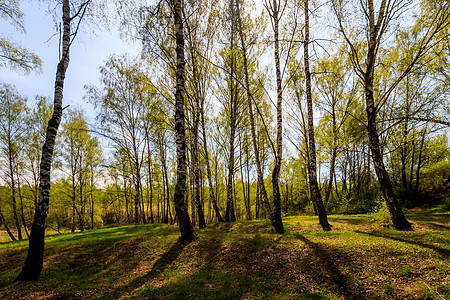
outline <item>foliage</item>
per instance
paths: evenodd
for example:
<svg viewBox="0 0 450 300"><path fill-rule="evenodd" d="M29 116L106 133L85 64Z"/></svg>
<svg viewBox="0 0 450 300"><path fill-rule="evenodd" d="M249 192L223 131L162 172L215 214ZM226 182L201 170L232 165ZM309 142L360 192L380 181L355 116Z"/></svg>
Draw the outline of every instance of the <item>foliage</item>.
<svg viewBox="0 0 450 300"><path fill-rule="evenodd" d="M14 69L18 69L26 73L28 73L33 70L41 70L42 61L38 56L29 50L22 47L12 40L3 36L0 36L0 67L8 66ZM8 20L20 33L25 33L24 20L24 15L20 8L20 0L2 0L0 3L0 18Z"/></svg>
<svg viewBox="0 0 450 300"><path fill-rule="evenodd" d="M421 175L422 177L422 183L421 190L425 193L433 193L445 190L446 186L450 183L450 161L444 160L431 165L423 170Z"/></svg>

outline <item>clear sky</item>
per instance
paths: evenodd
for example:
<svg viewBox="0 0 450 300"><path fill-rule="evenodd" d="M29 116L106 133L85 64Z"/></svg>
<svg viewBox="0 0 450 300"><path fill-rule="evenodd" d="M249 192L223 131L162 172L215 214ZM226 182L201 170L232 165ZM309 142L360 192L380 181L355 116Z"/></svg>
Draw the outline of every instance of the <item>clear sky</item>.
<svg viewBox="0 0 450 300"><path fill-rule="evenodd" d="M21 8L25 15L25 24L26 34L21 34L5 20L0 20L1 35L10 37L15 42L37 54L43 61L42 73L31 72L29 75L19 71L6 68L0 69L0 81L15 85L20 94L27 97L30 105L34 104L35 95L46 96L53 96L56 67L59 59L58 48L58 35L55 35L56 31L53 16L49 13L47 4L39 4L39 1L22 1ZM140 48L138 44L131 44L120 39L117 27L110 30L97 30L95 34L87 34L85 30L79 34L71 47L69 66L66 75L64 90L63 106L79 107L85 110L91 123L95 115L91 106L83 102L84 91L83 87L87 84L99 85L99 67L113 53L120 54L129 52L132 56L138 54Z"/></svg>

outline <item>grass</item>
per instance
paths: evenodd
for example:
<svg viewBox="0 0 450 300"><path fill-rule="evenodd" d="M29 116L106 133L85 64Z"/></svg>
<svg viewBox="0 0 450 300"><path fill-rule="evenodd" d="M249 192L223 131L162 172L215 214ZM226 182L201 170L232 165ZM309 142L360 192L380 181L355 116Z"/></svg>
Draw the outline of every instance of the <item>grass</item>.
<svg viewBox="0 0 450 300"><path fill-rule="evenodd" d="M125 226L58 235L47 236L44 267L40 281L12 283L26 257L27 241L5 242L0 245L0 299L276 299L449 299L450 295L450 237L448 228L450 217L448 213L413 212L407 216L413 223L415 230L410 232L401 232L381 226L369 215L334 215L329 217L334 231L328 232L321 231L316 217L303 216L283 218L287 233L281 236L273 234L269 222L260 220L238 222L233 224L213 223L203 230L197 230L198 240L188 245L177 244L178 227L160 224Z"/></svg>

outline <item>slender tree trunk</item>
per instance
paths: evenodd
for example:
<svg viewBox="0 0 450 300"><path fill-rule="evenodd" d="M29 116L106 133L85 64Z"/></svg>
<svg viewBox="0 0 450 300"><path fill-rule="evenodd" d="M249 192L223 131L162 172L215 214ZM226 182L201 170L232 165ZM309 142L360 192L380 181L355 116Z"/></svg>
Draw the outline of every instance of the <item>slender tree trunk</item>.
<svg viewBox="0 0 450 300"><path fill-rule="evenodd" d="M142 218L143 224L147 224L147 218L146 214L145 205L143 189L144 188L142 182L140 184L140 205L142 212Z"/></svg>
<svg viewBox="0 0 450 300"><path fill-rule="evenodd" d="M373 0L370 0L368 4L369 22L369 30L370 28L368 50L366 60L366 70L364 74L364 88L366 104L366 114L367 114L369 146L376 174L384 197L392 218L393 223L396 229L403 230L411 230L411 225L405 217L394 192L391 180L383 162L383 156L380 145L379 136L376 125L377 112L377 108L375 104L374 93L374 73L376 61L377 45L377 36L379 33L379 29L375 23L375 17L374 13ZM384 0L379 13L384 13L386 3ZM378 20L382 19L379 15Z"/></svg>
<svg viewBox="0 0 450 300"><path fill-rule="evenodd" d="M76 193L75 178L75 174L76 173L72 172L72 217L71 232L75 232L75 223L76 205Z"/></svg>
<svg viewBox="0 0 450 300"><path fill-rule="evenodd" d="M214 187L212 179L210 163L208 150L207 141L205 121L204 103L204 99L203 97L201 104L201 113L202 133L203 137L204 157L207 171L207 175L209 186L209 192L210 200L212 203L213 208L218 222L224 222L224 220L221 215L217 204L216 196L214 192Z"/></svg>
<svg viewBox="0 0 450 300"><path fill-rule="evenodd" d="M239 134L239 150L240 148L239 156L240 172L241 176L242 190L244 204L246 212L246 216L247 220L250 220L249 213L249 209L250 209L248 204L247 197L249 196L247 193L244 175L244 166L242 158L242 151L243 145L242 140L242 136L243 135Z"/></svg>
<svg viewBox="0 0 450 300"><path fill-rule="evenodd" d="M22 191L21 190L20 177L21 176L17 175L17 186L20 203L21 219L24 229L24 231L27 237L29 238L29 234L28 232L26 223L24 214L23 199Z"/></svg>
<svg viewBox="0 0 450 300"><path fill-rule="evenodd" d="M234 84L235 80L236 62L236 57L232 54L230 69L230 81L229 85L230 91L230 135L229 146L228 169L227 187L226 189L227 197L225 221L228 222L234 222L236 219L234 208L233 186L235 166L235 144L237 121L237 115L238 89L237 84ZM235 10L233 0L230 0L230 4L229 7L231 15L231 32L230 49L235 50L235 28L236 30Z"/></svg>
<svg viewBox="0 0 450 300"><path fill-rule="evenodd" d="M406 167L407 161L406 163L407 153L408 143L407 139L408 131L407 133L408 125L408 117L406 117L404 122L402 125L403 128L402 133L402 139L403 139L400 146L400 150L401 170L401 175L402 185L405 190L408 188L407 183ZM408 110L407 108L406 114L409 115Z"/></svg>
<svg viewBox="0 0 450 300"><path fill-rule="evenodd" d="M124 192L125 204L125 208L127 219L127 223L131 223L131 218L129 210L129 203L128 194L127 181L124 173L123 177L124 181Z"/></svg>
<svg viewBox="0 0 450 300"><path fill-rule="evenodd" d="M18 239L22 241L22 235L21 228L17 212L16 193L15 181L14 176L13 158L12 149L12 143L10 133L9 131L8 138L8 146L9 158L8 156L9 164L10 177L11 183L10 181L11 191L11 196L13 212L14 220L18 235Z"/></svg>
<svg viewBox="0 0 450 300"><path fill-rule="evenodd" d="M190 196L191 212L191 220L193 227L197 223L196 210L195 196L194 194L195 190L194 185L194 172L192 171L193 167L193 156L191 152L190 155L190 165L188 164L187 168L189 171L189 180L187 186L189 190L187 191L190 191L186 194L186 198ZM191 150L192 148L192 140L191 142ZM188 163L189 161L189 155L188 157Z"/></svg>
<svg viewBox="0 0 450 300"><path fill-rule="evenodd" d="M94 197L93 193L94 181L94 171L92 166L91 170L90 187L91 208L91 216L90 214L91 220L91 229L94 229Z"/></svg>
<svg viewBox="0 0 450 300"><path fill-rule="evenodd" d="M325 204L324 202L325 207L326 207L329 201L332 190L333 185L333 181L335 170L335 165L337 153L337 148L334 146L332 150L330 165L329 180L325 196Z"/></svg>
<svg viewBox="0 0 450 300"><path fill-rule="evenodd" d="M279 15L279 4L277 0L273 0L272 14L274 34L274 51L276 75L277 87L277 125L276 152L274 168L272 172L273 200L273 212L272 217L273 219L272 223L277 233L284 233L284 229L281 216L281 197L279 183L279 176L281 168L282 158L282 82L280 66L279 49Z"/></svg>
<svg viewBox="0 0 450 300"><path fill-rule="evenodd" d="M420 176L420 170L422 166L422 160L424 143L427 129L427 126L426 126L423 132L421 141L421 145L419 150L419 154L418 161L416 169L416 180L414 190L416 194L417 194L419 190ZM412 178L412 173L411 176Z"/></svg>
<svg viewBox="0 0 450 300"><path fill-rule="evenodd" d="M253 112L253 105L252 100L253 98L250 89L250 84L248 70L247 52L243 34L242 24L240 14L239 4L239 0L236 0L236 4L238 12L237 16L238 20L239 32L243 56L244 70L245 82L245 86L247 97L247 103L249 112L250 124L250 128L255 157L255 160L257 172L257 198L256 196L257 205L256 218L259 218L260 209L259 196L262 195L264 204L270 220L273 227L276 231L279 224L275 222L272 216L272 211L265 186L260 155L256 133L255 119Z"/></svg>
<svg viewBox="0 0 450 300"><path fill-rule="evenodd" d="M206 227L206 224L203 209L201 202L200 195L200 173L199 160L198 137L198 128L199 114L195 118L194 124L193 133L194 137L193 142L193 157L194 183L193 181L194 187L194 201L196 205L196 208L198 216L199 228L201 229ZM199 106L195 109L199 110Z"/></svg>
<svg viewBox="0 0 450 300"><path fill-rule="evenodd" d="M338 147L337 146L337 134L336 117L335 104L335 100L333 99L332 109L331 113L333 125L332 132L333 130L333 136L330 165L329 180L325 196L325 207L327 206L332 191L333 183L333 179L335 175L335 167L337 152Z"/></svg>
<svg viewBox="0 0 450 300"><path fill-rule="evenodd" d="M16 239L15 237L9 228L9 226L7 224L2 211L1 204L0 206L0 220L1 224L3 224L5 228L5 229L7 232L12 241L16 241Z"/></svg>
<svg viewBox="0 0 450 300"><path fill-rule="evenodd" d="M309 64L309 9L308 0L304 0L305 27L304 56L304 64L306 87L306 98L308 110L308 140L309 144L308 175L310 188L311 198L317 211L319 218L319 222L323 230L328 231L332 229L328 222L327 216L320 192L317 180L316 156L314 128L313 115L312 97L311 86L311 74Z"/></svg>
<svg viewBox="0 0 450 300"><path fill-rule="evenodd" d="M194 240L196 236L190 220L187 207L185 204L186 182L186 143L184 119L185 119L184 108L185 70L184 45L183 22L182 16L184 7L183 0L174 0L173 5L176 41L176 82L175 105L175 123L176 141L177 163L176 185L174 195L174 203L181 235L180 240L188 243Z"/></svg>
<svg viewBox="0 0 450 300"><path fill-rule="evenodd" d="M260 207L260 200L259 189L259 185L258 182L256 186L257 190L256 188L255 205L255 219L259 219Z"/></svg>
<svg viewBox="0 0 450 300"><path fill-rule="evenodd" d="M134 204L134 223L138 224L139 222L139 217L140 197L140 178L138 160L136 163L136 172L134 180L135 195Z"/></svg>
<svg viewBox="0 0 450 300"><path fill-rule="evenodd" d="M15 281L32 280L37 280L39 276L43 266L45 226L49 205L50 183L50 174L53 156L55 141L62 114L62 105L63 89L65 74L69 63L70 31L70 24L71 20L69 0L63 0L62 5L63 21L62 56L57 68L55 84L54 103L54 107L52 117L48 124L46 138L42 150L42 154L40 166L40 176L39 201L35 211L34 219L29 240L29 248L25 264Z"/></svg>
<svg viewBox="0 0 450 300"><path fill-rule="evenodd" d="M150 221L153 225L154 222L153 209L153 184L152 165L152 161L150 149L150 143L148 133L146 130L147 148L148 154L148 173L150 194L149 198L150 214Z"/></svg>
<svg viewBox="0 0 450 300"><path fill-rule="evenodd" d="M166 225L169 221L170 205L170 189L168 175L168 170L167 165L166 158L164 155L164 173L166 189L165 188L166 195L165 200L166 198L165 209L165 215L164 217Z"/></svg>
<svg viewBox="0 0 450 300"><path fill-rule="evenodd" d="M246 165L247 183L247 202L248 200L247 206L248 208L247 215L248 220L250 220L252 219L251 206L250 194L251 190L250 173L249 164L249 149L247 145L246 147Z"/></svg>
<svg viewBox="0 0 450 300"><path fill-rule="evenodd" d="M84 231L84 226L85 208L85 201L83 193L83 183L81 178L80 181L80 214L79 219L80 231ZM80 173L84 171L80 169ZM80 163L81 165L81 162Z"/></svg>

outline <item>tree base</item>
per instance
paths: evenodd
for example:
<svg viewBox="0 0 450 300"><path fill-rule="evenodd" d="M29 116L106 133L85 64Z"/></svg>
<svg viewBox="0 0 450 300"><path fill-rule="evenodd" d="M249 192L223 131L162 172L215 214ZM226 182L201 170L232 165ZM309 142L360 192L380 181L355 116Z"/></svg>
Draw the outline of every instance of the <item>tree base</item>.
<svg viewBox="0 0 450 300"><path fill-rule="evenodd" d="M191 234L193 235L180 236L178 240L178 244L179 243L183 245L186 245L196 240L196 236L195 234Z"/></svg>
<svg viewBox="0 0 450 300"><path fill-rule="evenodd" d="M410 222L406 221L404 222L402 222L398 224L394 224L395 229L402 231L413 231L412 224Z"/></svg>

